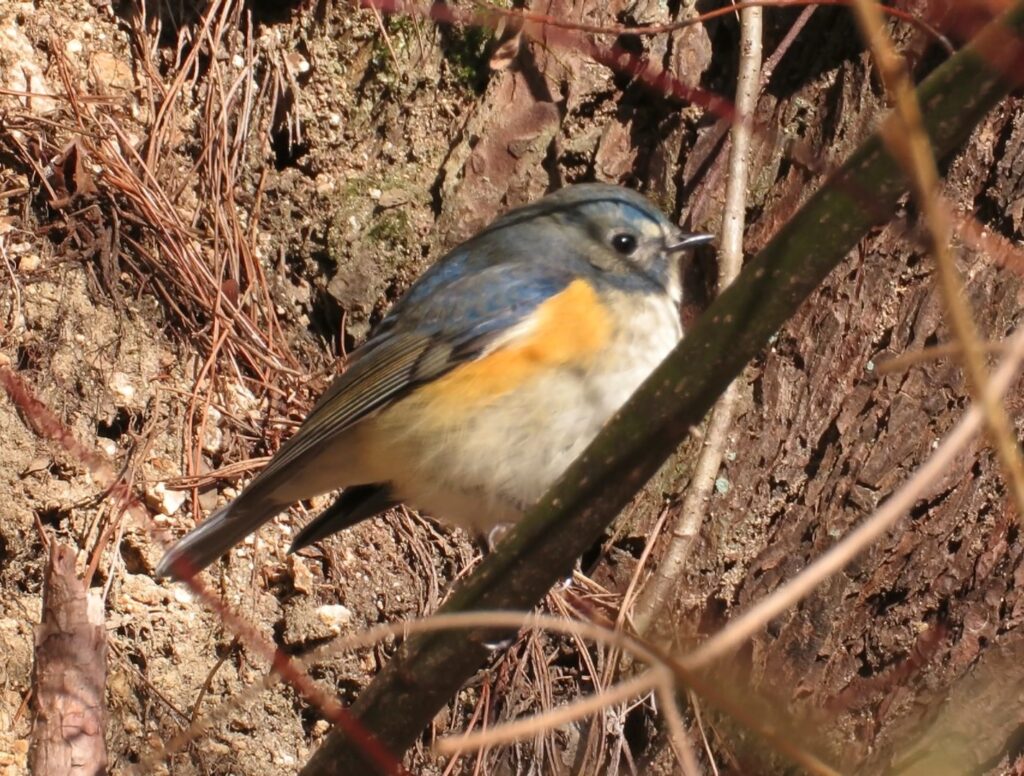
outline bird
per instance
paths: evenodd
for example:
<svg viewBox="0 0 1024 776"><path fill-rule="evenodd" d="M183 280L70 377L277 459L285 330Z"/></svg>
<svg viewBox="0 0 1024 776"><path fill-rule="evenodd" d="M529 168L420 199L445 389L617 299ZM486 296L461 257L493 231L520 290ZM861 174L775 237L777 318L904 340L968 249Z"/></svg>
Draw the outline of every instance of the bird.
<svg viewBox="0 0 1024 776"><path fill-rule="evenodd" d="M174 544L159 563L155 575L185 579L200 571L290 505L343 488L338 499L296 534L290 553L402 503L452 525L482 534L520 519L560 476L681 339L682 260L691 250L712 240L712 235L685 232L648 199L632 189L607 183L581 183L565 187L505 214L445 255L418 278L351 355L344 371L330 384L299 428L241 493Z"/></svg>

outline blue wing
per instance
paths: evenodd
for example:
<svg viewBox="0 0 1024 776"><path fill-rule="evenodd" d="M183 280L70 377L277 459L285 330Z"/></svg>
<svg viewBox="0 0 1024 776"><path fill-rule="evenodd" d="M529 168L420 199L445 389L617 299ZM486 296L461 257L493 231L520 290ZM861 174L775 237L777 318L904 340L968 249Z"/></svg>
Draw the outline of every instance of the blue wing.
<svg viewBox="0 0 1024 776"><path fill-rule="evenodd" d="M269 486L299 458L408 393L415 386L436 379L462 363L478 358L497 337L529 315L540 303L563 290L573 279L566 267L551 267L532 262L496 263L481 268L465 266L471 252L461 249L451 254L422 276L355 353L347 371L336 379L319 400L297 433L284 444L269 464L250 485L249 489Z"/></svg>

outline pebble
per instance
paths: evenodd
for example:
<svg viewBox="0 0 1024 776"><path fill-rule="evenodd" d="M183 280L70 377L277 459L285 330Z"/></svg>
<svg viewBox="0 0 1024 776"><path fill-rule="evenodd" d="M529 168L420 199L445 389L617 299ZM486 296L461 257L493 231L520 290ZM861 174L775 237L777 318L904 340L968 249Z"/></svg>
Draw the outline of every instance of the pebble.
<svg viewBox="0 0 1024 776"><path fill-rule="evenodd" d="M327 626L332 633L336 635L340 634L343 627L351 622L353 615L351 611L346 607L339 604L325 605L316 608L315 613L322 623Z"/></svg>

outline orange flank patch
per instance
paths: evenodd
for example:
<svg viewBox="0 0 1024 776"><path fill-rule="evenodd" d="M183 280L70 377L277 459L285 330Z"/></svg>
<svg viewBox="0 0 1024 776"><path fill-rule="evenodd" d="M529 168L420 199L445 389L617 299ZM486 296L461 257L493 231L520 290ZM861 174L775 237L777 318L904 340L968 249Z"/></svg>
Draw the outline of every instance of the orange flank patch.
<svg viewBox="0 0 1024 776"><path fill-rule="evenodd" d="M557 366L584 363L600 351L608 342L611 332L611 320L608 312L589 283L583 280L575 280L563 291L541 304L527 321L521 336L513 339L483 357L458 367L422 390L430 399L463 403L479 403L511 391L543 370Z"/></svg>

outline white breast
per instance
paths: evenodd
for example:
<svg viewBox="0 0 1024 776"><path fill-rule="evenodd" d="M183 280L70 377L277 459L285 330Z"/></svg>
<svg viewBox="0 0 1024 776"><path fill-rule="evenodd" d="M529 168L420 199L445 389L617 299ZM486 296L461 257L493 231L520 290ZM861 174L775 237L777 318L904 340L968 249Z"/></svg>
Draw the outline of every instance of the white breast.
<svg viewBox="0 0 1024 776"><path fill-rule="evenodd" d="M391 434L390 461L380 461L378 478L390 480L396 493L407 503L435 517L482 532L498 523L515 521L532 505L581 453L603 426L682 338L677 308L667 299L651 297L641 308L615 321L613 338L606 353L587 368L559 368L536 378L487 405L470 409L441 425L425 421L413 397L389 410L391 428L401 425L401 433Z"/></svg>

